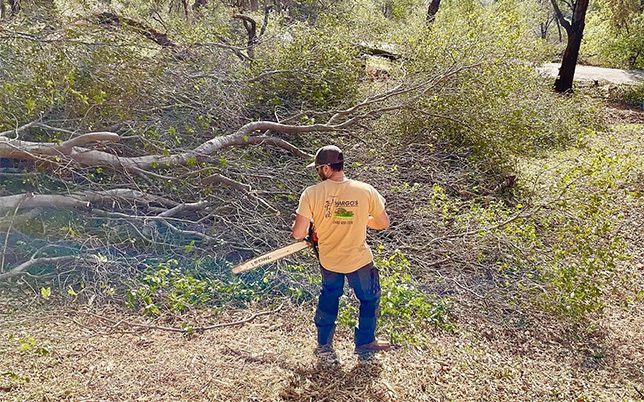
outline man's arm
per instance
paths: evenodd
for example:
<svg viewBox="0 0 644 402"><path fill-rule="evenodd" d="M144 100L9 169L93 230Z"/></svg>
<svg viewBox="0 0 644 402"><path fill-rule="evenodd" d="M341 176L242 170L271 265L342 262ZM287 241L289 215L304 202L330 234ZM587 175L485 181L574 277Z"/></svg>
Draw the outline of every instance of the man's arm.
<svg viewBox="0 0 644 402"><path fill-rule="evenodd" d="M296 214L296 218L292 227L292 235L294 239L300 240L304 239L308 233L308 228L310 224L310 219L303 216L299 214Z"/></svg>
<svg viewBox="0 0 644 402"><path fill-rule="evenodd" d="M375 217L370 216L368 219L367 226L372 229L379 230L387 229L390 224L390 220L388 214L384 210L379 216Z"/></svg>

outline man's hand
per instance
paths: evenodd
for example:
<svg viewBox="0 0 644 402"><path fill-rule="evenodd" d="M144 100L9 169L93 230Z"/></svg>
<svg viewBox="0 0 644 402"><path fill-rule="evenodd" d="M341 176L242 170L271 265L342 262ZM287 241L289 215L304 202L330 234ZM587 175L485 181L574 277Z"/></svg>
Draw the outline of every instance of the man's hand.
<svg viewBox="0 0 644 402"><path fill-rule="evenodd" d="M311 245L315 255L319 260L318 238L313 222L311 222L308 229L308 235L303 240L307 242Z"/></svg>
<svg viewBox="0 0 644 402"><path fill-rule="evenodd" d="M385 210L383 213L376 217L369 217L367 222L367 226L372 229L379 230L387 229L388 228L390 224L390 220L388 215Z"/></svg>

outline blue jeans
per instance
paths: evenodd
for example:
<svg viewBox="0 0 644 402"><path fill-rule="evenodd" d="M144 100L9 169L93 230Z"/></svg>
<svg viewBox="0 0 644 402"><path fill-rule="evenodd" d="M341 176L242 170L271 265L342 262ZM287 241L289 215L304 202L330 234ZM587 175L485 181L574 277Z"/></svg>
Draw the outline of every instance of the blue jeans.
<svg viewBox="0 0 644 402"><path fill-rule="evenodd" d="M354 340L356 346L367 344L375 340L375 334L381 293L378 269L374 267L372 262L348 275L329 271L321 266L322 286L315 318L315 322L318 332L318 344L323 345L330 344L333 338L339 306L339 299L343 292L345 276L360 302L359 317L358 325L355 330L355 336Z"/></svg>

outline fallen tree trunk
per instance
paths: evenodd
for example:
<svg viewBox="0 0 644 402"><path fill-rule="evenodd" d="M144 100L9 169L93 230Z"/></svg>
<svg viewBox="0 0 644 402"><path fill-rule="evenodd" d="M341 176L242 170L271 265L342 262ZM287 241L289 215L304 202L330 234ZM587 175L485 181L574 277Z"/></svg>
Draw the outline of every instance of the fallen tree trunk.
<svg viewBox="0 0 644 402"><path fill-rule="evenodd" d="M248 124L233 134L213 138L192 150L168 156L158 155L149 155L134 157L123 157L103 151L89 149L81 146L96 142L118 142L120 138L116 133L104 132L88 133L61 143L40 143L11 139L5 136L11 134L14 130L0 133L0 158L36 161L59 164L71 161L87 167L105 167L118 171L138 172L142 170L151 170L159 168L167 168L184 165L196 161L200 161L218 151L233 146L266 143L283 148L297 156L304 157L309 155L286 141L281 139L264 136L260 137L250 137L254 132L263 131L280 131L290 133L318 131L333 131L334 127L322 125L304 126L294 126L262 121Z"/></svg>

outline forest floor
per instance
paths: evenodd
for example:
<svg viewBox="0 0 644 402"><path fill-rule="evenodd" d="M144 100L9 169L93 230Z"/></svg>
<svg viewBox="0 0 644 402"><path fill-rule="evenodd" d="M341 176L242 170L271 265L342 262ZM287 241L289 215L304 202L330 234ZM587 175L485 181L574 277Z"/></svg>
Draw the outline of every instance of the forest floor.
<svg viewBox="0 0 644 402"><path fill-rule="evenodd" d="M455 331L451 332L434 329L421 346L407 346L381 356L378 363L360 364L352 353L352 334L349 328L340 326L336 338L336 347L343 362L342 366L331 370L318 366L313 353L314 343L313 304L296 305L286 300L277 310L277 304L254 306L241 310L213 311L205 309L191 313L198 322L230 323L265 312L246 322L190 335L130 325L144 322L144 318L120 305L64 301L52 296L46 300L33 291L0 288L0 401L110 401L133 400L158 401L563 401L644 401L644 299L610 305L594 330L582 330L535 311L517 321L501 309L488 308L488 300L475 297L476 292L463 290L454 296ZM641 136L644 129L644 111L609 109L612 124L626 124L637 129L630 135Z"/></svg>

